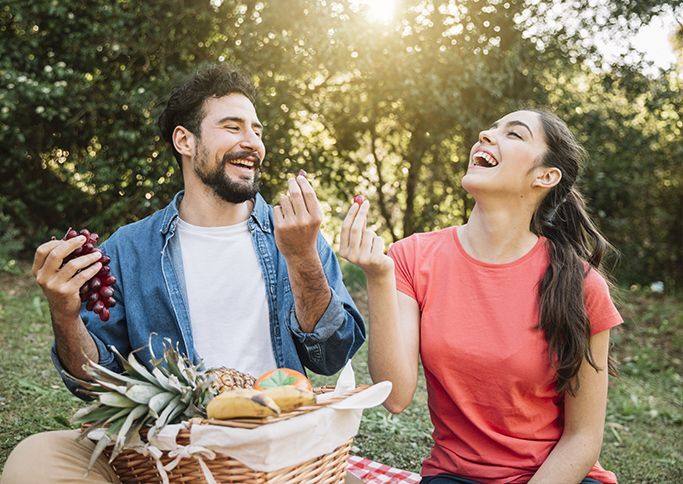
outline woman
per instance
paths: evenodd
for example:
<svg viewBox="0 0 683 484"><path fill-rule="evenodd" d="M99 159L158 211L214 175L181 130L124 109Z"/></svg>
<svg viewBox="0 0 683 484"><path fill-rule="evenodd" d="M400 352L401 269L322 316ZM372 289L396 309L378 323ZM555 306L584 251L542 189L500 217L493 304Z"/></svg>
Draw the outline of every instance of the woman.
<svg viewBox="0 0 683 484"><path fill-rule="evenodd" d="M614 473L603 470L597 461L601 447L607 399L609 330L623 321L610 299L608 287L598 268L608 245L587 216L582 198L574 186L585 153L564 123L551 113L520 110L507 115L482 132L471 151L469 166L461 182L476 202L466 225L408 237L394 244L386 256L381 239L365 227L369 204L352 205L342 226L340 254L363 269L367 277L370 312L369 365L373 381L390 380L394 387L384 406L397 414L409 405L416 389L419 356L424 366L435 444L422 466L423 482L529 482L536 483L617 482Z"/></svg>

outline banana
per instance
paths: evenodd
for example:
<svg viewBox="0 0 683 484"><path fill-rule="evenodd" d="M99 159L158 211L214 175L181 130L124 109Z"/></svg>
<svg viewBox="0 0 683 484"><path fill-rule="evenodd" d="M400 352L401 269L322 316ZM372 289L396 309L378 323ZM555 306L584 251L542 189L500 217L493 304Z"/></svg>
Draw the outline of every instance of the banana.
<svg viewBox="0 0 683 484"><path fill-rule="evenodd" d="M278 416L281 411L277 404L269 397L258 391L250 389L234 389L222 393L211 400L207 406L207 416L211 419L225 419L251 417L261 417Z"/></svg>
<svg viewBox="0 0 683 484"><path fill-rule="evenodd" d="M278 387L272 387L261 391L261 393L271 398L280 408L282 412L288 412L305 405L313 405L316 401L314 393L309 391L300 389L293 386L280 386Z"/></svg>

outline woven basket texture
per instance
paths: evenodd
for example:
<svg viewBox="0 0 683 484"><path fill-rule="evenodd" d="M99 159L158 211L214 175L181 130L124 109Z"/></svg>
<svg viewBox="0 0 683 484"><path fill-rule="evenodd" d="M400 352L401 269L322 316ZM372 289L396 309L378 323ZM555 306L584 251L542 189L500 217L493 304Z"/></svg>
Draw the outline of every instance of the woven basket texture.
<svg viewBox="0 0 683 484"><path fill-rule="evenodd" d="M331 452L309 460L300 464L270 472L255 471L226 454L217 453L214 460L203 459L217 483L294 483L319 483L328 484L344 483L348 458L352 443L351 439ZM141 454L133 450L128 449L121 452L111 464L122 483L156 484L163 482L153 458ZM216 420L194 419L190 420L191 425L207 424L241 428L251 428L291 418L323 407L365 389L368 385L362 385L351 391L320 404L303 407L279 416L263 419L239 419L220 421ZM193 458L183 458L168 474L169 483L206 482L199 462ZM189 445L190 429L183 429L177 435L176 442L183 447ZM335 387L320 387L315 389L316 394L331 392ZM160 462L165 465L174 460L164 451ZM146 442L147 429L143 429L140 437ZM109 456L111 447L105 450L105 455Z"/></svg>

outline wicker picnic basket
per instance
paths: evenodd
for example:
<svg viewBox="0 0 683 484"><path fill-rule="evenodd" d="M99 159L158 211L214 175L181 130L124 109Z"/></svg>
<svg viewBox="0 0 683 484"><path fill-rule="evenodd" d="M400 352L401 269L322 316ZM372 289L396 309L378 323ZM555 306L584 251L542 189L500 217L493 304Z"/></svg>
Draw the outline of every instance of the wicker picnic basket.
<svg viewBox="0 0 683 484"><path fill-rule="evenodd" d="M308 460L297 465L269 472L255 471L229 455L217 453L215 458L204 463L218 483L343 483L345 479L347 461L353 440L349 440L329 453ZM161 483L162 479L154 459L127 448L113 460L112 466L122 483ZM262 419L236 419L223 421L203 419L191 419L188 426L207 424L238 428L251 428L297 417L304 413L311 412L338 401L365 389L368 385L362 385L350 391L315 405L302 407L277 417ZM206 482L205 473L196 459L184 458L167 474L170 483ZM176 440L179 445L185 446L190 444L190 431L188 427L178 433ZM175 460L164 451L159 461L164 466ZM316 393L325 393L333 391L335 387L321 387L315 389ZM146 441L146 428L141 431L141 440ZM111 448L104 451L109 457Z"/></svg>

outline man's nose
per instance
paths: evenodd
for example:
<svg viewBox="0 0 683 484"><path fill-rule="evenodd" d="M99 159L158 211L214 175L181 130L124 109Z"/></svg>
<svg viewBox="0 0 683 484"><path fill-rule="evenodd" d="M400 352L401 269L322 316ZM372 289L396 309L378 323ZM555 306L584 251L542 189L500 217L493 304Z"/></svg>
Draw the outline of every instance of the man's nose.
<svg viewBox="0 0 683 484"><path fill-rule="evenodd" d="M263 140L253 131L250 130L245 132L243 137L240 142L240 146L247 151L255 151L260 152L264 150Z"/></svg>

